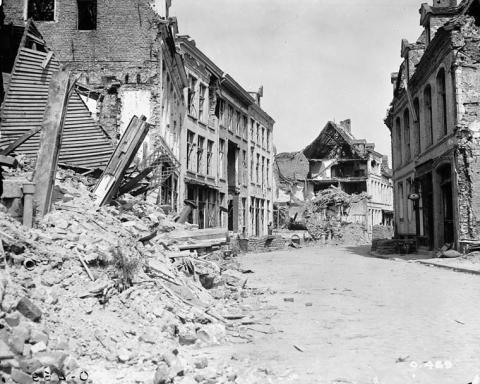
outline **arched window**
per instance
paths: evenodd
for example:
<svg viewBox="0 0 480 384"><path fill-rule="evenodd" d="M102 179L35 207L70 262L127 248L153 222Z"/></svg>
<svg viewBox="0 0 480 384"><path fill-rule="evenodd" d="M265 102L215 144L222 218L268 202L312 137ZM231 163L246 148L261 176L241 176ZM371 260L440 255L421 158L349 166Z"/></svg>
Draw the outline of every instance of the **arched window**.
<svg viewBox="0 0 480 384"><path fill-rule="evenodd" d="M416 140L415 145L415 154L418 154L417 155L421 153L421 141L420 120L420 106L419 99L415 98L413 102L413 105L415 113L415 117L416 121L414 123L414 136Z"/></svg>
<svg viewBox="0 0 480 384"><path fill-rule="evenodd" d="M411 158L411 153L410 132L410 113L408 108L406 109L405 109L403 117L404 131L405 154L405 161L409 161Z"/></svg>
<svg viewBox="0 0 480 384"><path fill-rule="evenodd" d="M401 126L401 122L400 117L397 117L395 126L396 136L396 164L397 167L401 165L403 163L402 156L402 141Z"/></svg>
<svg viewBox="0 0 480 384"><path fill-rule="evenodd" d="M433 118L432 103L432 94L431 85L426 85L424 92L424 118L425 124L426 140L426 144L428 148L433 142L433 131L432 122Z"/></svg>
<svg viewBox="0 0 480 384"><path fill-rule="evenodd" d="M443 132L443 136L447 134L447 112L446 89L446 83L445 70L442 68L438 73L436 80L437 90L437 95L438 117L438 124L440 128L440 132Z"/></svg>

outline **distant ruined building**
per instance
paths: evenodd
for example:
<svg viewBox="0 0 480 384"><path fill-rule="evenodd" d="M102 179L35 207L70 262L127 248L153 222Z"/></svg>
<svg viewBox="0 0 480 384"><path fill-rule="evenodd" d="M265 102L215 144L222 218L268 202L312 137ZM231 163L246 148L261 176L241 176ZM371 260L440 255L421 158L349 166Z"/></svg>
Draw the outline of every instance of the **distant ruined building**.
<svg viewBox="0 0 480 384"><path fill-rule="evenodd" d="M391 171L388 166L388 158L375 151L375 144L362 140L356 139L351 132L351 120L346 120L338 124L330 120L314 141L300 152L278 154L275 158L276 202L277 208L282 205L289 207L290 218L303 210L306 202L314 200L318 194L333 186L348 194L359 194L366 193L370 198L353 205L350 209L346 221L364 224L371 235L373 226L378 225L390 225L393 220L393 200L391 178Z"/></svg>

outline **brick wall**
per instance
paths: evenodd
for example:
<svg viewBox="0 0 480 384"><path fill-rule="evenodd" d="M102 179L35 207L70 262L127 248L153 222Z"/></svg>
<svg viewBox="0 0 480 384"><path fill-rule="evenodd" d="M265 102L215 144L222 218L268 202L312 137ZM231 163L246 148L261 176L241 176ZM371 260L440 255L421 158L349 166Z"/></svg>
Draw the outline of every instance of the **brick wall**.
<svg viewBox="0 0 480 384"><path fill-rule="evenodd" d="M152 50L151 37L156 35L156 24L152 22L158 18L151 8L147 0L132 1L128 0L97 0L97 29L92 31L77 31L77 0L57 0L55 6L55 22L35 22L48 44L62 61L94 61L98 62L107 61L135 62L141 65L144 61L154 58ZM4 0L5 23L13 22L17 25L25 21L26 0Z"/></svg>

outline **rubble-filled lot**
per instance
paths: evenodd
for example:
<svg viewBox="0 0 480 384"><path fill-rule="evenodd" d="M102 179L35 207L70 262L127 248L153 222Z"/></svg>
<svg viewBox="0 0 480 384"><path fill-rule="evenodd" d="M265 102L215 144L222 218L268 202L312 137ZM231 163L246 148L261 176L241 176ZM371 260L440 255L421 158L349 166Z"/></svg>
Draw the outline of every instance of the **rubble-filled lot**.
<svg viewBox="0 0 480 384"><path fill-rule="evenodd" d="M53 382L132 383L216 383L241 382L241 372L228 366L212 368L208 359L200 352L204 347L227 343L248 343L256 336L249 328L255 326L268 327L268 319L256 317L255 310L263 305L258 299L269 291L250 289L248 283L249 271L242 270L237 263L235 252L220 250L201 254L179 250L179 246L193 241L180 236L181 241L175 240L175 235L184 233L190 225L175 223L153 204L127 196L117 200L115 205L96 207L88 188L93 182L70 171L57 172L56 201L52 210L34 229L27 229L5 213L0 211L0 236L4 250L1 280L2 291L0 353L2 375L7 383ZM258 371L255 376L261 383L268 373ZM255 305L243 305L244 299L253 297ZM155 232L156 236L149 240L137 241Z"/></svg>

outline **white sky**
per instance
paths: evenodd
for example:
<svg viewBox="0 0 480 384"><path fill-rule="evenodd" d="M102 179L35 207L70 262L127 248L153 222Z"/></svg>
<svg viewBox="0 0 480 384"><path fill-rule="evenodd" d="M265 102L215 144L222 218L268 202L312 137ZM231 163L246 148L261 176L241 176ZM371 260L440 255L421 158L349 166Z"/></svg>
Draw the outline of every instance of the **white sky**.
<svg viewBox="0 0 480 384"><path fill-rule="evenodd" d="M390 134L383 121L392 98L391 72L397 71L401 61L400 54L401 37L414 42L421 33L419 9L421 3L431 0L192 0L173 0L170 15L177 16L181 34L187 34L196 40L197 46L223 70L231 75L247 90L254 91L264 84L263 108L275 119L274 140L278 152L301 150L315 138L328 120L339 121L352 118L352 133L358 138L363 138L376 143L377 151L390 155Z"/></svg>

